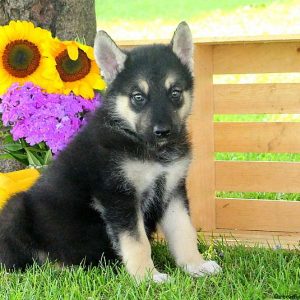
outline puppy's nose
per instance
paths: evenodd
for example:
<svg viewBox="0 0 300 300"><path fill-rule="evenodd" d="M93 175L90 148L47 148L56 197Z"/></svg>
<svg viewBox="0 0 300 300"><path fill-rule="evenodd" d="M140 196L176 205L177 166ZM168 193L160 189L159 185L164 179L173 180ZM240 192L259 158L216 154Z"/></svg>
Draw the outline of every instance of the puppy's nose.
<svg viewBox="0 0 300 300"><path fill-rule="evenodd" d="M171 127L167 125L157 125L153 127L153 132L156 137L163 138L168 137L166 136L170 135L171 131Z"/></svg>

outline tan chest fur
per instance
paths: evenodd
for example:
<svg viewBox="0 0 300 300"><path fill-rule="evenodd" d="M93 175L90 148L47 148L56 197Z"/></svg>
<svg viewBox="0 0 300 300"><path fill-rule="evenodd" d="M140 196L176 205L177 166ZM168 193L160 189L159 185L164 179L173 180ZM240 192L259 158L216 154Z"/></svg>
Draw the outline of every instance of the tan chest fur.
<svg viewBox="0 0 300 300"><path fill-rule="evenodd" d="M138 195L139 196L146 190L154 186L156 179L161 176L165 176L166 180L165 192L168 193L172 192L182 178L186 176L187 171L189 163L190 162L189 157L184 157L174 162L167 164L162 164L158 162L127 159L123 161L121 169L122 169L122 172L126 178L135 188Z"/></svg>

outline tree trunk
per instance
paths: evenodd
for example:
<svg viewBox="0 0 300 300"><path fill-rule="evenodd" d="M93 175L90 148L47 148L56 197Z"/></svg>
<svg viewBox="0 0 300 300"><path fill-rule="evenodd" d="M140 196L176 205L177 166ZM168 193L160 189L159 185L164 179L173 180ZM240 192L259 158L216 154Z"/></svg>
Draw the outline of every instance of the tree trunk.
<svg viewBox="0 0 300 300"><path fill-rule="evenodd" d="M25 20L32 21L35 25L51 31L53 36L61 39L62 40L73 40L77 39L82 42L88 45L93 46L96 29L95 0L0 0L0 25L4 25L8 24L10 20ZM22 164L12 160L0 160L0 172L7 172L23 168ZM0 137L0 153L3 153L2 146L2 142Z"/></svg>
<svg viewBox="0 0 300 300"><path fill-rule="evenodd" d="M5 25L11 20L31 20L35 25L51 31L53 35L63 40L70 40L79 39L89 45L93 45L96 29L95 0L1 0L0 5L0 25Z"/></svg>

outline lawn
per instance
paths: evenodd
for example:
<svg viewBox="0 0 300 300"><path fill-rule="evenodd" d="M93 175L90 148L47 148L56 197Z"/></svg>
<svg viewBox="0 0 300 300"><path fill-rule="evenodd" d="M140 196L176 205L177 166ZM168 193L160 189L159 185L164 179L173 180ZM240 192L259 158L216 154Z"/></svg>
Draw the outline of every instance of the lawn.
<svg viewBox="0 0 300 300"><path fill-rule="evenodd" d="M63 299L70 300L126 299L170 299L175 300L212 299L216 300L233 299L251 300L260 299L300 299L300 263L299 254L296 250L288 251L283 250L263 249L257 247L249 248L239 245L230 247L220 243L215 246L214 251L206 251L222 265L223 271L220 275L204 278L192 278L176 268L167 248L161 244L154 245L154 260L159 270L168 273L171 277L169 282L162 284L156 284L149 282L138 284L126 273L123 267L94 268L86 271L79 267L59 270L49 263L41 267L35 266L29 269L24 273L7 273L0 270L0 299L14 300L53 299L58 300ZM207 250L207 246L201 242L198 247L203 251Z"/></svg>

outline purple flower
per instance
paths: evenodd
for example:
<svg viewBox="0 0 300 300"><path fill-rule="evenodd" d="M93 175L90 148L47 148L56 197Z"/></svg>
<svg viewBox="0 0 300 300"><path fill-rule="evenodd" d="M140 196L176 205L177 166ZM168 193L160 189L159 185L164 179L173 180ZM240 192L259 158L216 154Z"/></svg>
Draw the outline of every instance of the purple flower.
<svg viewBox="0 0 300 300"><path fill-rule="evenodd" d="M11 133L15 141L23 137L30 145L33 145L42 142L46 143L54 154L62 150L86 122L84 117L86 113L94 111L101 103L101 99L99 93L91 100L84 99L80 96L76 96L73 94L66 95L58 94L50 94L43 92L41 88L30 83L27 83L22 86L18 84L13 84L2 98L2 102L0 105L0 110L2 113L2 119L4 126L12 126Z"/></svg>

